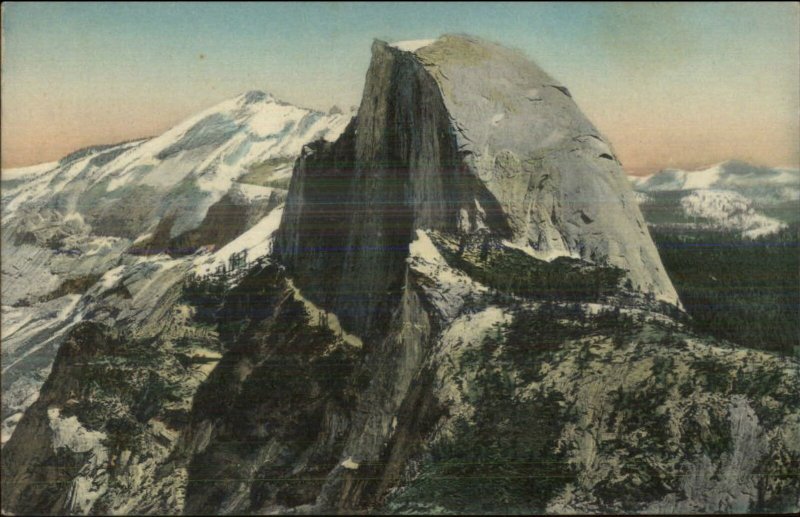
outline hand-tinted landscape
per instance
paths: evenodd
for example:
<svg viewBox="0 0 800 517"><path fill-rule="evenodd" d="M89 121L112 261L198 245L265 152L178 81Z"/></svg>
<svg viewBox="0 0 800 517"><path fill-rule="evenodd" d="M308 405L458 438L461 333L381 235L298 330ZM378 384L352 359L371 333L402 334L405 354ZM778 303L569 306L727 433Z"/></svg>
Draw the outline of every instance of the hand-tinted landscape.
<svg viewBox="0 0 800 517"><path fill-rule="evenodd" d="M800 55L799 9L793 4L239 4L7 4L3 5L2 325L2 510L9 514L471 514L790 513L800 511L800 182L798 134Z"/></svg>

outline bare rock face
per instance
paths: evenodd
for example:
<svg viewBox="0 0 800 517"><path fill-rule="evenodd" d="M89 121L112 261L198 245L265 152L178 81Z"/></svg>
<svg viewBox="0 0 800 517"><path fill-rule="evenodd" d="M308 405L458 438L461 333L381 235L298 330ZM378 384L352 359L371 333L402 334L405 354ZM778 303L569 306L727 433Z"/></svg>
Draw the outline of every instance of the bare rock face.
<svg viewBox="0 0 800 517"><path fill-rule="evenodd" d="M377 330L399 302L408 247L418 228L467 234L487 232L545 261L564 256L621 268L635 290L677 306L679 299L665 272L622 169L609 145L581 112L566 89L521 54L469 36L446 36L420 47L375 42L361 106L356 119L335 144L317 143L307 146L298 163L288 197L278 248L283 260L313 298L327 306L339 308L344 324L363 335Z"/></svg>
<svg viewBox="0 0 800 517"><path fill-rule="evenodd" d="M459 150L467 155L468 168L499 201L511 227L515 244L530 246L544 257L571 255L594 261L604 261L624 269L635 287L671 303L677 303L677 295L663 268L620 164L611 147L580 110L568 90L520 53L472 37L446 35L432 44L418 49L414 55L436 81L454 127Z"/></svg>

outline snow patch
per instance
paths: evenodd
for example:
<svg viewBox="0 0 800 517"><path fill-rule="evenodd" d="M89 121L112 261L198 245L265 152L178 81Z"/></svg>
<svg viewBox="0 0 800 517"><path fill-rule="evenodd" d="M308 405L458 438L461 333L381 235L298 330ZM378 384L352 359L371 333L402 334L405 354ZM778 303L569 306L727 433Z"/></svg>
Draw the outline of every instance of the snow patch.
<svg viewBox="0 0 800 517"><path fill-rule="evenodd" d="M59 163L58 161L23 167L17 168L5 169L0 172L0 178L3 181L7 181L25 179L31 179L48 172L58 167Z"/></svg>
<svg viewBox="0 0 800 517"><path fill-rule="evenodd" d="M101 287L104 291L113 288L116 284L122 277L125 270L125 266L121 265L110 270L105 273L101 279L100 282Z"/></svg>
<svg viewBox="0 0 800 517"><path fill-rule="evenodd" d="M359 468L360 464L352 459L352 457L349 457L341 463L341 466L347 469L352 470L356 470Z"/></svg>
<svg viewBox="0 0 800 517"><path fill-rule="evenodd" d="M562 257L580 258L579 254L570 252L563 247L553 247L545 251L536 250L529 244L522 245L503 239L502 244L507 247L519 250L536 259L548 262L551 262L557 258Z"/></svg>
<svg viewBox="0 0 800 517"><path fill-rule="evenodd" d="M145 233L140 235L134 240L132 244L137 244L142 243L151 238L153 234L151 232L149 233Z"/></svg>
<svg viewBox="0 0 800 517"><path fill-rule="evenodd" d="M243 183L237 183L233 188L239 191L246 200L250 203L259 200L268 200L274 189L270 187L256 185Z"/></svg>
<svg viewBox="0 0 800 517"><path fill-rule="evenodd" d="M417 40L409 40L392 43L389 44L389 46L405 51L410 52L414 52L422 48L430 45L437 41L436 39L421 39Z"/></svg>
<svg viewBox="0 0 800 517"><path fill-rule="evenodd" d="M3 420L2 425L2 429L0 433L0 443L4 446L11 436L16 426L22 418L23 414L22 412L18 412Z"/></svg>
<svg viewBox="0 0 800 517"><path fill-rule="evenodd" d="M742 237L755 238L775 233L786 227L783 222L766 216L756 211L750 200L737 192L724 190L696 190L681 199L681 206L688 217L700 217L710 220L715 227L742 232Z"/></svg>
<svg viewBox="0 0 800 517"><path fill-rule="evenodd" d="M90 460L85 463L78 474L73 480L68 496L67 506L72 513L89 514L94 504L107 490L108 475L98 475L97 471L108 466L108 452L102 443L107 437L105 433L87 430L78 420L76 416L65 418L61 417L59 408L52 407L47 410L50 428L52 432L52 445L55 452L64 447L74 453L91 453Z"/></svg>
<svg viewBox="0 0 800 517"><path fill-rule="evenodd" d="M194 272L201 276L213 273L220 266L226 264L232 255L247 250L249 260L268 255L271 251L274 232L278 230L283 213L283 204L281 206L273 210L251 228L210 256L201 256L194 262Z"/></svg>
<svg viewBox="0 0 800 517"><path fill-rule="evenodd" d="M702 189L711 187L720 180L721 174L721 168L722 164L718 164L704 170L685 173L684 180L683 189Z"/></svg>
<svg viewBox="0 0 800 517"><path fill-rule="evenodd" d="M70 450L71 452L82 453L91 451L97 448L102 448L101 442L107 438L104 432L87 430L78 420L76 416L64 418L60 416L60 408L52 407L47 410L50 427L53 433L52 442L53 450L56 451L60 448L64 447Z"/></svg>
<svg viewBox="0 0 800 517"><path fill-rule="evenodd" d="M96 237L91 239L86 245L87 249L83 254L84 257L90 257L108 253L121 243L125 243L125 240L120 238L104 236L105 237Z"/></svg>
<svg viewBox="0 0 800 517"><path fill-rule="evenodd" d="M302 295L300 291L294 284L291 279L287 279L287 284L293 292L294 298L298 301L304 304L312 323L319 322L325 322L330 330L336 335L342 338L343 341L354 347L359 348L363 348L363 342L359 337L344 331L336 314L332 312L328 312L321 309Z"/></svg>
<svg viewBox="0 0 800 517"><path fill-rule="evenodd" d="M485 211L480 203L477 198L474 198L474 203L477 211L475 219L475 232L483 229L488 229L485 223L486 215Z"/></svg>
<svg viewBox="0 0 800 517"><path fill-rule="evenodd" d="M487 293L488 289L483 285L473 280L466 274L450 267L424 230L416 230L417 237L409 246L410 255L407 260L411 268L430 279L434 285L427 284L422 287L428 297L446 320L450 320L456 317L463 306L465 298L469 295Z"/></svg>

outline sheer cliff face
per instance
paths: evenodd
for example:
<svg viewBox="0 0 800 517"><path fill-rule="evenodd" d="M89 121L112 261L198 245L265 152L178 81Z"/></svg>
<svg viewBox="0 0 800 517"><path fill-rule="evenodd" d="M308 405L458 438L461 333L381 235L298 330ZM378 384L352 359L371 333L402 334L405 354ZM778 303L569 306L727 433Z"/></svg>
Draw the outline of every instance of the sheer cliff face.
<svg viewBox="0 0 800 517"><path fill-rule="evenodd" d="M485 230L545 261L564 255L622 268L635 289L675 305L679 304L615 154L573 101L568 90L519 53L467 36L445 36L412 52L375 41L362 102L356 119L337 143L309 145L298 163L290 191L278 246L284 262L314 298L342 312L343 321L357 332L371 332L398 302L408 248L417 228L472 233Z"/></svg>
<svg viewBox="0 0 800 517"><path fill-rule="evenodd" d="M498 234L510 235L506 219L498 202L482 182L467 168L437 83L413 55L376 41L358 116L335 144L317 142L306 147L296 167L287 202L277 247L283 259L311 296L335 310L350 327L362 333L378 331L400 299L409 244L418 228L452 231L462 228L488 227Z"/></svg>

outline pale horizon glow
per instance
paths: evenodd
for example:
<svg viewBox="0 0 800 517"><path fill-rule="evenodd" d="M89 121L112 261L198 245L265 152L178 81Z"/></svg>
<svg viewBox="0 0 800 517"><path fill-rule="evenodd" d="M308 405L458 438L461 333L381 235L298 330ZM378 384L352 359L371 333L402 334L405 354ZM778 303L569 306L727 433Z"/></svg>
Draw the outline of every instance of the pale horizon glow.
<svg viewBox="0 0 800 517"><path fill-rule="evenodd" d="M800 166L800 9L796 3L530 3L190 3L5 3L2 12L2 168L10 168L52 161L82 147L158 135L189 116L242 92L260 89L295 105L328 111L333 104L344 108L359 104L373 38L390 42L431 39L446 33L469 33L521 50L570 89L578 105L611 142L628 173L645 174L664 168L695 169L734 158L763 166Z"/></svg>

